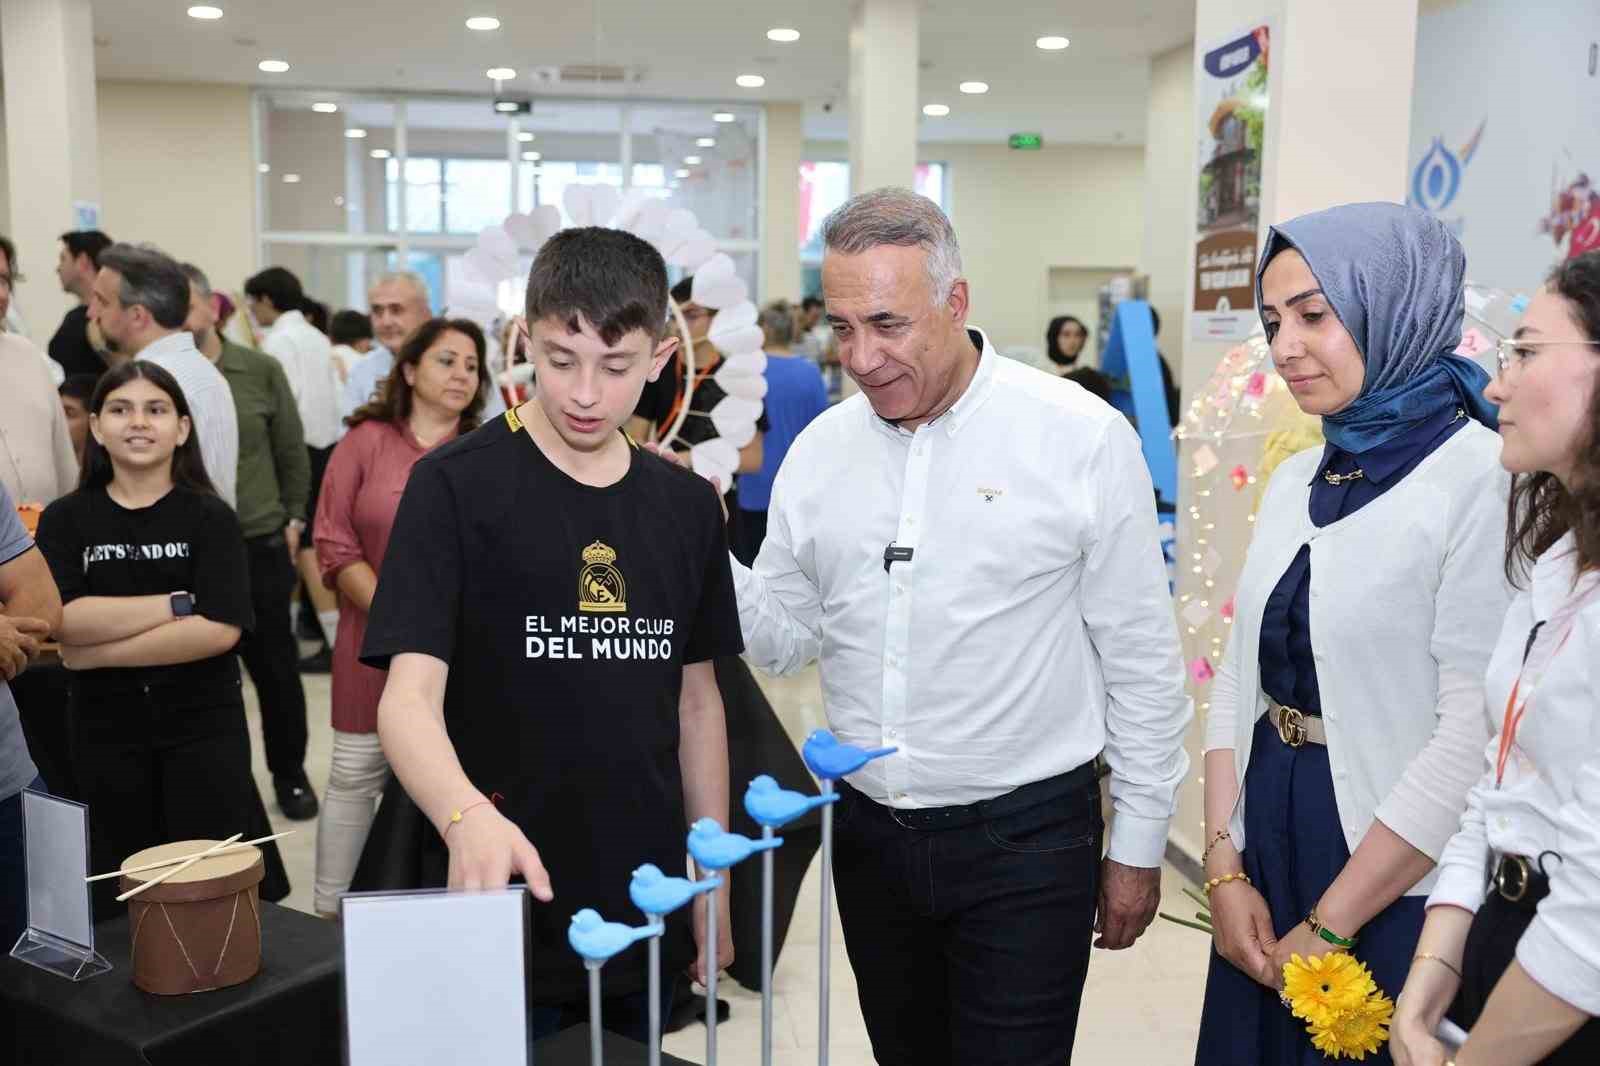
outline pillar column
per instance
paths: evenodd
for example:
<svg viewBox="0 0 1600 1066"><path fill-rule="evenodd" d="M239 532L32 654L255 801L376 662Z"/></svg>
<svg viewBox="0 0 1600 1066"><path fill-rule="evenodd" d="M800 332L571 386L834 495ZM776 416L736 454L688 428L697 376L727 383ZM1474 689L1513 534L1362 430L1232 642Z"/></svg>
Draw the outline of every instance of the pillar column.
<svg viewBox="0 0 1600 1066"><path fill-rule="evenodd" d="M763 169L762 252L762 298L766 301L781 299L798 300L802 294L799 255L799 167L802 161L804 137L804 105L797 103L772 103L765 106L765 156Z"/></svg>
<svg viewBox="0 0 1600 1066"><path fill-rule="evenodd" d="M853 9L850 34L849 131L851 194L885 186L914 186L919 112L919 16L917 0L858 0Z"/></svg>
<svg viewBox="0 0 1600 1066"><path fill-rule="evenodd" d="M6 0L0 7L0 61L3 65L10 231L30 281L15 294L35 336L46 340L74 298L61 292L53 272L60 233L80 227L76 204L100 205L95 56L90 0Z"/></svg>

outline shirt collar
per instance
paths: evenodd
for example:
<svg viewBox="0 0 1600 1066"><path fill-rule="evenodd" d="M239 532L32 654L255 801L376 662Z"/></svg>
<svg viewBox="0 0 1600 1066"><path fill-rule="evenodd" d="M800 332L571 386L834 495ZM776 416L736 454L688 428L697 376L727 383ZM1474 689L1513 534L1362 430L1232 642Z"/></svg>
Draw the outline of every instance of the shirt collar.
<svg viewBox="0 0 1600 1066"><path fill-rule="evenodd" d="M192 335L186 330L180 330L167 335L148 345L138 353L138 358L146 359L158 356L178 355L188 351L200 355L194 344Z"/></svg>
<svg viewBox="0 0 1600 1066"><path fill-rule="evenodd" d="M967 335L979 353L979 361L973 377L963 392L949 409L925 425L931 429L938 428L952 439L983 404L992 388L994 367L998 357L984 332L976 328L967 328ZM910 432L878 416L868 401L867 416L877 426L893 435L909 436Z"/></svg>
<svg viewBox="0 0 1600 1066"><path fill-rule="evenodd" d="M297 310L290 311L281 313L270 329L274 333L281 329L285 330L293 328L300 324L306 324L306 320L301 312Z"/></svg>
<svg viewBox="0 0 1600 1066"><path fill-rule="evenodd" d="M1325 445L1323 455L1312 479L1312 484L1321 479L1340 457L1351 456L1367 481L1378 484L1384 484L1421 453L1425 452L1441 433L1461 416L1461 412L1453 406L1442 411L1401 435L1352 456L1331 444Z"/></svg>

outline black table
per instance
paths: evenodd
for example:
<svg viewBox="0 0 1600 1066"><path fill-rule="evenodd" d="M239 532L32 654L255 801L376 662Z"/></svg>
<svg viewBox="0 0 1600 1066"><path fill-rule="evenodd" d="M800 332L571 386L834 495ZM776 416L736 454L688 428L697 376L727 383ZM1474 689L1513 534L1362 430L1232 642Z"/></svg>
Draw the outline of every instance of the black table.
<svg viewBox="0 0 1600 1066"><path fill-rule="evenodd" d="M268 903L261 903L263 962L258 976L238 987L185 996L163 997L146 994L132 985L127 918L113 919L96 926L96 948L113 966L113 971L76 983L0 955L0 1061L17 1066L339 1066L342 1062L342 938L337 924ZM534 1045L536 1066L588 1066L588 1029L581 1025ZM607 1066L632 1066L648 1062L644 1046L608 1032L603 1043ZM687 1061L663 1054L665 1066L691 1066Z"/></svg>

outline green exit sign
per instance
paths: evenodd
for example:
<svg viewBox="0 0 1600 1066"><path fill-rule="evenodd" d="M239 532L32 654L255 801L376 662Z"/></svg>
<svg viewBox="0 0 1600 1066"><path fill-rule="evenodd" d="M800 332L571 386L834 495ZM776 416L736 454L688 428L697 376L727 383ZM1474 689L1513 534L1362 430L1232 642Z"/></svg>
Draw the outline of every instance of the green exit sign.
<svg viewBox="0 0 1600 1066"><path fill-rule="evenodd" d="M1016 150L1039 150L1042 146L1042 134L1036 133L1019 133L1009 136L1009 148Z"/></svg>

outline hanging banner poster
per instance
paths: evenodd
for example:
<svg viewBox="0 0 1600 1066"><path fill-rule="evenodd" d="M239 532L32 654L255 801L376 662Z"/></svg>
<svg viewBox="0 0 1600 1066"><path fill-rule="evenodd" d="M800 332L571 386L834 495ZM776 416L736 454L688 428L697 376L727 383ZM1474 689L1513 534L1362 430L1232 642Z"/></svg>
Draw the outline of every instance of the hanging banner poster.
<svg viewBox="0 0 1600 1066"><path fill-rule="evenodd" d="M1190 326L1191 339L1206 341L1236 341L1245 338L1255 323L1254 284L1268 90L1270 23L1261 23L1197 53L1196 75L1197 191L1198 200L1194 289Z"/></svg>

